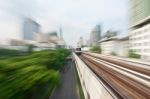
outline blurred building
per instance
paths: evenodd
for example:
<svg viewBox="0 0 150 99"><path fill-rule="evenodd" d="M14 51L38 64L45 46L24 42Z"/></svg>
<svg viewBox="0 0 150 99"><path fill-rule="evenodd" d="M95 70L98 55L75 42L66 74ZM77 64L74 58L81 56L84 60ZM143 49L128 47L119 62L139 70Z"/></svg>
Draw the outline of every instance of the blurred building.
<svg viewBox="0 0 150 99"><path fill-rule="evenodd" d="M140 24L141 23L145 22L144 21L145 19L145 21L150 18L150 0L130 0L130 2L128 2L132 5L130 5L130 9L129 9L131 13L131 18L130 16L131 20L131 26L134 27Z"/></svg>
<svg viewBox="0 0 150 99"><path fill-rule="evenodd" d="M60 36L58 37L63 38L63 31L61 27L60 26L59 32Z"/></svg>
<svg viewBox="0 0 150 99"><path fill-rule="evenodd" d="M77 44L78 47L83 47L84 46L84 42L83 37L80 37L80 38Z"/></svg>
<svg viewBox="0 0 150 99"><path fill-rule="evenodd" d="M19 50L26 51L29 44L35 45L37 43L35 41L29 40L22 40L16 39L12 39L11 38L10 43L7 47L7 49L14 49Z"/></svg>
<svg viewBox="0 0 150 99"><path fill-rule="evenodd" d="M33 20L29 18L25 18L23 26L23 34L24 38L23 40L19 40L15 39L10 40L10 48L13 47L11 48L15 47L13 48L26 47L26 49L28 45L34 45L34 49L37 50L49 49L64 48L66 47L66 44L63 38L62 34L62 30L60 30L61 33L60 34L62 35L58 36L58 33L54 31L54 32L45 33L41 33L40 31L40 27L41 27L38 23Z"/></svg>
<svg viewBox="0 0 150 99"><path fill-rule="evenodd" d="M40 25L35 21L29 18L25 18L24 20L23 27L23 39L26 40L33 40L35 33L39 33L40 31Z"/></svg>
<svg viewBox="0 0 150 99"><path fill-rule="evenodd" d="M37 42L42 42L40 43L44 42L48 42L49 39L49 35L44 33L36 33L34 36L34 40Z"/></svg>
<svg viewBox="0 0 150 99"><path fill-rule="evenodd" d="M28 43L26 41L22 40L11 39L10 41L10 45L13 46L24 46Z"/></svg>
<svg viewBox="0 0 150 99"><path fill-rule="evenodd" d="M117 37L118 35L118 31L115 31L111 29L107 31L105 32L107 33L105 33L103 38L107 37L105 38Z"/></svg>
<svg viewBox="0 0 150 99"><path fill-rule="evenodd" d="M57 32L53 32L51 33L37 33L35 36L35 41L39 43L39 44L43 44L46 45L47 44L49 46L56 48L65 48L66 46L66 44L63 38L58 37Z"/></svg>
<svg viewBox="0 0 150 99"><path fill-rule="evenodd" d="M131 16L130 21L131 25L130 23L129 41L130 45L130 49L134 50L136 53L140 54L142 59L149 60L150 60L150 0L130 0L130 4L131 4L130 8Z"/></svg>
<svg viewBox="0 0 150 99"><path fill-rule="evenodd" d="M15 39L11 39L10 42L10 46L26 46L31 44L32 45L36 45L37 42L32 40L23 40Z"/></svg>
<svg viewBox="0 0 150 99"><path fill-rule="evenodd" d="M90 34L90 44L91 46L98 45L98 42L101 38L101 27L102 26L99 25L95 26L95 27Z"/></svg>
<svg viewBox="0 0 150 99"><path fill-rule="evenodd" d="M90 47L90 40L86 40L85 42L85 46Z"/></svg>
<svg viewBox="0 0 150 99"><path fill-rule="evenodd" d="M127 57L129 48L129 37L127 36L128 37L119 38L115 37L105 38L99 41L100 44L102 49L102 54L108 55L115 54L118 56Z"/></svg>
<svg viewBox="0 0 150 99"><path fill-rule="evenodd" d="M66 46L66 44L63 38L58 37L57 32L54 33L54 32L50 33L36 33L34 36L34 40L18 40L14 39L10 40L10 44L9 48L11 49L11 48L15 49L14 48L18 49L22 48L26 49L28 45L34 45L34 50L38 51L39 50L54 49L61 48L65 48Z"/></svg>
<svg viewBox="0 0 150 99"><path fill-rule="evenodd" d="M49 36L54 37L58 37L58 36L57 32L53 31L55 32L51 32L47 33Z"/></svg>

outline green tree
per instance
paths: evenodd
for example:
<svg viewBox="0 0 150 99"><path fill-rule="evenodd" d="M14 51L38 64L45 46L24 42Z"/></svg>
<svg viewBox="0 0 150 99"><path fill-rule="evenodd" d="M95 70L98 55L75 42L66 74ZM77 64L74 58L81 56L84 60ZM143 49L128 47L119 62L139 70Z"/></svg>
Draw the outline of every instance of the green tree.
<svg viewBox="0 0 150 99"><path fill-rule="evenodd" d="M43 51L35 52L31 54L24 56L20 56L9 58L5 58L7 59L0 60L0 99L48 99L45 97L47 97L51 94L52 90L60 84L60 71L61 69L64 65L66 61L66 56L68 55L68 51L65 49L57 49L59 50L47 51Z"/></svg>
<svg viewBox="0 0 150 99"><path fill-rule="evenodd" d="M32 44L28 44L27 47L27 51L30 55L32 53L35 46Z"/></svg>
<svg viewBox="0 0 150 99"><path fill-rule="evenodd" d="M92 46L90 50L91 52L96 53L101 53L101 47L99 46L94 45L96 46Z"/></svg>
<svg viewBox="0 0 150 99"><path fill-rule="evenodd" d="M131 58L137 58L137 59L141 58L141 55L137 54L134 50L129 50L128 53L128 57Z"/></svg>
<svg viewBox="0 0 150 99"><path fill-rule="evenodd" d="M109 53L114 56L117 56L117 53L113 52Z"/></svg>
<svg viewBox="0 0 150 99"><path fill-rule="evenodd" d="M0 51L0 58L4 58L8 57L9 59L9 57L18 56L22 54L24 52L22 52L18 50L11 49L7 49L1 48Z"/></svg>

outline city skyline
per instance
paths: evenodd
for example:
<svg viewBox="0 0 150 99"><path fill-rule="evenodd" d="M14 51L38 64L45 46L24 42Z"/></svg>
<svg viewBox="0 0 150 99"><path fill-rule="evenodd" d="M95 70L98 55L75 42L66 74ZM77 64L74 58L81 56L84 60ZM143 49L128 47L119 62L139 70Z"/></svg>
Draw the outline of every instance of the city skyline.
<svg viewBox="0 0 150 99"><path fill-rule="evenodd" d="M0 79L0 99L149 99L150 95L150 0L0 0Z"/></svg>
<svg viewBox="0 0 150 99"><path fill-rule="evenodd" d="M46 32L50 31L57 30L59 31L59 27L62 27L64 39L66 40L67 44L71 45L75 45L79 37L84 36L85 39L88 39L90 34L91 29L97 24L102 24L102 34L106 31L111 28L121 31L122 36L123 35L127 34L128 30L128 19L127 10L128 6L127 4L127 0L122 1L118 0L88 0L90 1L80 0L75 1L73 0L67 0L59 1L61 0L51 1L45 0L44 2L41 0L25 0L27 1L14 0L13 2L9 0L1 0L0 17L0 21L1 21L0 25L3 29L0 29L1 33L5 33L5 35L4 36L0 38L1 39L6 38L20 38L22 34L21 35L21 31L17 28L22 28L20 25L22 20L22 16L28 16L34 18L42 27L42 31Z"/></svg>

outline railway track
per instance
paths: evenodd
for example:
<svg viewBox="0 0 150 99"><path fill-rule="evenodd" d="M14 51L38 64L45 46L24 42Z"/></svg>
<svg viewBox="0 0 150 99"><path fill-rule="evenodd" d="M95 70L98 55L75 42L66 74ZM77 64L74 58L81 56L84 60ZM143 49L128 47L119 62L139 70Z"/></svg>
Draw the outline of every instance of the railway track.
<svg viewBox="0 0 150 99"><path fill-rule="evenodd" d="M110 89L110 90L114 91L114 92L119 99L121 98L124 99L150 99L150 73L149 69L147 69L130 65L126 63L120 62L119 63L113 60L100 57L98 57L86 54L83 54L79 56L99 78L105 82L105 83Z"/></svg>
<svg viewBox="0 0 150 99"><path fill-rule="evenodd" d="M147 67L149 67L149 68L144 68L144 65L145 64L137 63L138 64L143 65L143 67L136 66L136 64L133 65L133 64L130 63L132 62L128 63L128 61L125 61L117 59L113 59L109 57L99 56L93 55L88 53L84 53L84 55L88 55L102 60L112 63L117 65L121 65L121 66L129 69L132 70L136 71L142 74L146 74L146 75L150 76L150 72L150 66L145 65Z"/></svg>

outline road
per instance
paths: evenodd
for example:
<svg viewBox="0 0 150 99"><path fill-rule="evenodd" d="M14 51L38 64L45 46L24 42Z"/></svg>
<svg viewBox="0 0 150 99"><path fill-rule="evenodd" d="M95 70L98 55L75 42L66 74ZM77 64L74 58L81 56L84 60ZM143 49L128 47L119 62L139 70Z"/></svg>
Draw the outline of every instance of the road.
<svg viewBox="0 0 150 99"><path fill-rule="evenodd" d="M77 92L77 81L75 71L75 66L72 61L68 61L67 65L62 74L62 79L61 77L62 81L62 84L60 88L56 88L56 89L52 95L49 99L79 99L79 96Z"/></svg>

